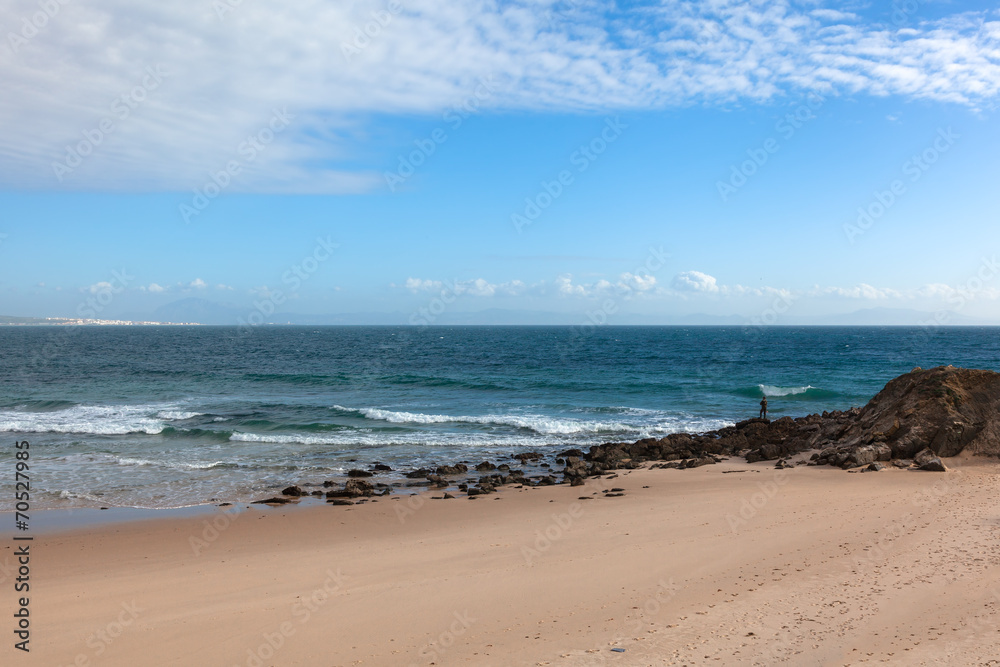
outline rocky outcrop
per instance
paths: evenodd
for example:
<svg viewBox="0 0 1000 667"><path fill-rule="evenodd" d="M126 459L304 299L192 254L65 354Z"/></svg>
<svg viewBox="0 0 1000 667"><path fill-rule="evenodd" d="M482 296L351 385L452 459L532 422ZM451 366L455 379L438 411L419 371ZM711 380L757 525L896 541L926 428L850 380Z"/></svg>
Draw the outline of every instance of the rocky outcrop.
<svg viewBox="0 0 1000 667"><path fill-rule="evenodd" d="M701 434L676 433L661 439L646 439L631 443L610 443L593 447L582 459L567 456L564 477L572 484L580 484L584 478L620 468L633 468L647 461L668 461L658 467L688 468L713 462L721 455L743 455L748 462L783 460L801 452L818 449L810 463L848 468L868 467L882 462L906 460L900 467L916 467L923 470L946 470L939 457L952 457L964 451L981 455L1000 456L1000 374L986 370L972 370L946 366L924 370L918 368L889 382L865 407L795 418L785 417L776 420L750 419L719 430Z"/></svg>
<svg viewBox="0 0 1000 667"><path fill-rule="evenodd" d="M947 470L941 459L965 452L980 455L1000 456L1000 373L944 366L925 370L918 368L890 381L866 406L796 418L785 417L775 420L749 419L707 434L675 433L659 439L647 438L631 443L607 443L590 447L588 453L576 448L560 452L555 460L563 466L561 481L575 487L584 484L586 479L655 462L652 467L686 469L717 463L727 456L743 456L748 462L775 461L780 468L795 467L787 460L799 453L815 450L809 465L829 465L847 469L878 471L888 466L933 471ZM485 461L473 466L476 472L489 474L457 484L457 488L473 497L494 492L503 485L545 486L561 483L541 452L516 453L512 457L524 465L538 466L541 476L526 476L523 471ZM390 492L392 487L367 481L373 472L390 471L387 465L375 463L372 471L352 470L344 487L328 491L328 499L364 498ZM404 473L406 479L421 480L407 485L447 488L453 483L444 477L471 472L465 462L433 468L421 468ZM292 485L281 492L292 499L309 493ZM290 498L270 498L260 503L279 504L290 502ZM324 481L324 488L336 487L335 481Z"/></svg>

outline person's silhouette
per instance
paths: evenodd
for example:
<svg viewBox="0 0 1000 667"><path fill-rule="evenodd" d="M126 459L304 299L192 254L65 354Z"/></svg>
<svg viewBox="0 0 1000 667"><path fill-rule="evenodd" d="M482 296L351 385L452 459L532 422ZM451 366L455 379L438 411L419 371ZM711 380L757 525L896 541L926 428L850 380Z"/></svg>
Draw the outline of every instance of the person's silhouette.
<svg viewBox="0 0 1000 667"><path fill-rule="evenodd" d="M767 399L765 395L760 402L760 418L766 419L767 415Z"/></svg>

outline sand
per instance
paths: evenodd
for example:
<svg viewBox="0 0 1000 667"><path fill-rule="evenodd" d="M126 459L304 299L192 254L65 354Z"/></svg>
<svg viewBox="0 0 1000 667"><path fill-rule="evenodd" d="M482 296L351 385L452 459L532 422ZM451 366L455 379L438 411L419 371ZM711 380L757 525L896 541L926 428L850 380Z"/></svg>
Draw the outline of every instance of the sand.
<svg viewBox="0 0 1000 667"><path fill-rule="evenodd" d="M952 471L944 474L901 470L861 473L802 466L782 472L765 463L749 465L736 460L690 470L636 470L576 487L511 488L474 500L384 499L354 507L239 508L239 513L115 523L39 534L32 544L31 654L14 651L11 576L3 575L4 665L635 665L715 665L996 664L1000 643L1000 467L995 460L948 460ZM0 568L11 562L14 544L7 533L0 544ZM601 490L626 488L625 497L605 498Z"/></svg>

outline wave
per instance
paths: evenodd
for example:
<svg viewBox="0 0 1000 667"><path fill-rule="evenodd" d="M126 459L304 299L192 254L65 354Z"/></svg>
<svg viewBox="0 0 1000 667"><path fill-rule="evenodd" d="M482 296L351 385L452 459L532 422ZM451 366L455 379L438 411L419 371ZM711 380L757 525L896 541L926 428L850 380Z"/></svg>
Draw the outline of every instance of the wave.
<svg viewBox="0 0 1000 667"><path fill-rule="evenodd" d="M751 387L745 387L734 390L732 393L750 398L755 398L759 400L761 396L785 398L790 399L820 399L833 398L839 396L838 392L827 390L810 385L800 386L779 386L762 384Z"/></svg>
<svg viewBox="0 0 1000 667"><path fill-rule="evenodd" d="M400 411L393 411L375 408L352 409L334 405L335 409L359 414L367 419L391 423L423 425L455 423L477 424L491 426L509 426L530 431L542 435L563 435L636 432L642 430L643 426L623 422L593 421L554 417L536 414L514 415L489 414L477 416L430 414Z"/></svg>
<svg viewBox="0 0 1000 667"><path fill-rule="evenodd" d="M191 463L127 457L114 457L116 463L121 466L153 466L181 470L206 470L218 468L232 468L245 467L240 464L222 461L206 462L195 462Z"/></svg>
<svg viewBox="0 0 1000 667"><path fill-rule="evenodd" d="M48 399L50 400L40 400L20 401L15 403L11 407L30 412L48 412L61 410L77 406L77 402L66 400Z"/></svg>
<svg viewBox="0 0 1000 667"><path fill-rule="evenodd" d="M157 418L170 421L182 421L205 415L203 413L178 410L162 410L156 413Z"/></svg>
<svg viewBox="0 0 1000 667"><path fill-rule="evenodd" d="M163 421L150 416L162 406L138 405L75 405L74 407L48 412L32 412L20 410L0 410L0 432L51 433L65 433L103 435L122 435L135 433L158 434L166 427Z"/></svg>

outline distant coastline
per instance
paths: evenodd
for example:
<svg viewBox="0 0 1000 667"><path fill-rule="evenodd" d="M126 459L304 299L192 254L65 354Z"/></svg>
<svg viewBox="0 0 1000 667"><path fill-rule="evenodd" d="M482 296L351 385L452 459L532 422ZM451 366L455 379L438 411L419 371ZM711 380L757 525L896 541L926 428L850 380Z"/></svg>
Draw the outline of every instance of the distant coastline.
<svg viewBox="0 0 1000 667"><path fill-rule="evenodd" d="M44 318L28 317L0 316L0 326L183 326L200 325L200 323L192 322L133 321L127 320L80 318L60 318L56 317Z"/></svg>

